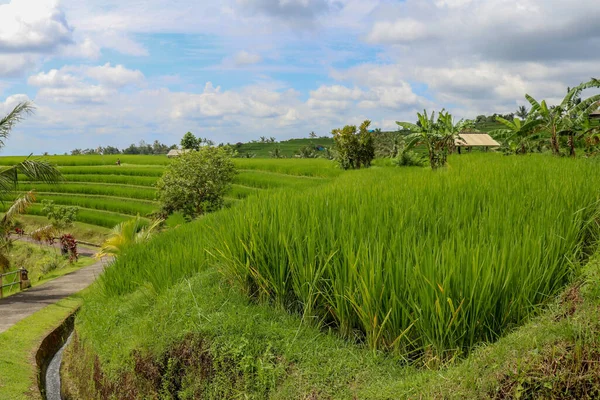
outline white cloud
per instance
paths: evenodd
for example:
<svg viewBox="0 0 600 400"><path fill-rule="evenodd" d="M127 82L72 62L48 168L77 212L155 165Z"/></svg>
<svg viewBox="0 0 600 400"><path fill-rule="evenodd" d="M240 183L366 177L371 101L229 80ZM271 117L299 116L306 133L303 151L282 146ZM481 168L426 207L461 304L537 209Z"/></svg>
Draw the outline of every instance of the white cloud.
<svg viewBox="0 0 600 400"><path fill-rule="evenodd" d="M113 90L99 85L77 84L79 85L68 87L45 87L40 89L37 94L36 100L66 103L73 104L100 103L108 102L112 96L117 93Z"/></svg>
<svg viewBox="0 0 600 400"><path fill-rule="evenodd" d="M28 78L28 84L30 85L40 87L64 87L73 86L81 81L73 75L68 73L69 69L64 68L60 70L54 69L47 72L48 73L41 72Z"/></svg>
<svg viewBox="0 0 600 400"><path fill-rule="evenodd" d="M375 43L401 43L410 42L423 39L428 38L430 34L426 24L416 20L408 18L401 18L392 22L386 21L376 22L373 27L367 38L368 41Z"/></svg>
<svg viewBox="0 0 600 400"><path fill-rule="evenodd" d="M0 77L18 76L23 74L23 72L29 70L34 67L38 60L37 56L29 54L0 54Z"/></svg>
<svg viewBox="0 0 600 400"><path fill-rule="evenodd" d="M9 4L0 5L0 51L7 52L33 52L48 53L60 46L72 42L72 30L68 25L64 15L57 2L53 0L12 0Z"/></svg>
<svg viewBox="0 0 600 400"><path fill-rule="evenodd" d="M96 80L102 84L112 87L122 87L133 84L138 85L143 82L145 78L143 73L138 70L131 70L126 68L122 65L117 65L113 67L108 63L102 66L92 67L86 69L85 74L89 77Z"/></svg>
<svg viewBox="0 0 600 400"><path fill-rule="evenodd" d="M0 118L4 117L7 114L12 111L17 104L30 100L28 96L24 94L16 94L7 97L4 102L0 102Z"/></svg>
<svg viewBox="0 0 600 400"><path fill-rule="evenodd" d="M108 63L101 66L92 67L86 66L65 66L59 70L55 69L45 72L41 72L28 78L28 84L42 88L37 92L37 98L52 102L75 103L100 103L107 102L117 94L117 89L130 85L141 85L144 81L144 75L138 70L130 70L121 65L113 67Z"/></svg>
<svg viewBox="0 0 600 400"><path fill-rule="evenodd" d="M236 66L246 66L260 63L262 61L262 57L258 54L254 53L250 53L246 51L241 51L236 54L234 58L234 62Z"/></svg>

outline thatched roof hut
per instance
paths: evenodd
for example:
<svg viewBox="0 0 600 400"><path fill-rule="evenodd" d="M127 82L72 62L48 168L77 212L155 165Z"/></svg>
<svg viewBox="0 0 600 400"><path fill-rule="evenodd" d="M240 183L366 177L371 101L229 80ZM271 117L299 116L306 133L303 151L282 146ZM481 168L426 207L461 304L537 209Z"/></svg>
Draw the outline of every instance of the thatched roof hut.
<svg viewBox="0 0 600 400"><path fill-rule="evenodd" d="M465 132L467 133L460 133L458 138L455 141L455 145L458 147L500 147L500 144L492 138L489 134L481 133Z"/></svg>
<svg viewBox="0 0 600 400"><path fill-rule="evenodd" d="M185 153L191 151L188 149L172 149L174 150L170 150L167 154L167 157L170 158L177 157Z"/></svg>

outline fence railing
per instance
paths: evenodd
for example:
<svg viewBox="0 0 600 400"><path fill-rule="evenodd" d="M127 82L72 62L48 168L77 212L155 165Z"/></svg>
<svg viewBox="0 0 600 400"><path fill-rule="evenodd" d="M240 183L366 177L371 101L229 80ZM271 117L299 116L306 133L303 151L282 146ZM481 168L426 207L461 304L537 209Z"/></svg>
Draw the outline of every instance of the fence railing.
<svg viewBox="0 0 600 400"><path fill-rule="evenodd" d="M4 298L4 288L9 288L18 285L21 290L22 290L30 286L30 284L27 273L27 269L21 268L20 269L6 273L0 275L0 298Z"/></svg>

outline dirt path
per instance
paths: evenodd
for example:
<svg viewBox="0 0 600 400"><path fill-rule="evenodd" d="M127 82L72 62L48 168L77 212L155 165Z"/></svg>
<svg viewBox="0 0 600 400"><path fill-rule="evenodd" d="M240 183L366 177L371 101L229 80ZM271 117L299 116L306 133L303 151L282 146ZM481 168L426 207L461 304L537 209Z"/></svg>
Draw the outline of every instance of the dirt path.
<svg viewBox="0 0 600 400"><path fill-rule="evenodd" d="M74 272L22 292L17 293L0 300L0 333L5 331L18 322L47 306L84 289L94 282L109 260L104 259L90 266L82 268Z"/></svg>

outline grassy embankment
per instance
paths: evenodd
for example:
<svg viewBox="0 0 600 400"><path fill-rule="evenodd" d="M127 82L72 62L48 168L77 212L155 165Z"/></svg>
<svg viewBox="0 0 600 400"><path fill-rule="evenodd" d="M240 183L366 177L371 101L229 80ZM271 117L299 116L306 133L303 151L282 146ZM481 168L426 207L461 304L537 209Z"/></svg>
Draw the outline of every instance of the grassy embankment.
<svg viewBox="0 0 600 400"><path fill-rule="evenodd" d="M496 155L475 154L452 159L447 171L375 168L369 171L350 172L314 191L275 191L162 235L145 246L134 248L102 276L98 290L91 293L77 321L78 339L71 350L68 378L90 398L125 392L132 396L226 397L319 398L486 397L523 393L570 394L573 389L588 395L600 385L590 372L597 354L597 321L592 312L598 307L597 262L581 269L594 247L597 192L600 174L591 160L564 160L547 157L507 158ZM573 287L561 301L557 296L571 282L587 282ZM281 174L275 161L269 168ZM546 311L529 321L545 305ZM552 376L544 368L561 372Z"/></svg>
<svg viewBox="0 0 600 400"><path fill-rule="evenodd" d="M37 369L35 359L35 354L43 339L49 334L82 304L81 293L62 300L41 310L18 323L0 335L0 347L1 351L0 364L0 397L4 400L41 400L41 396L37 386Z"/></svg>

